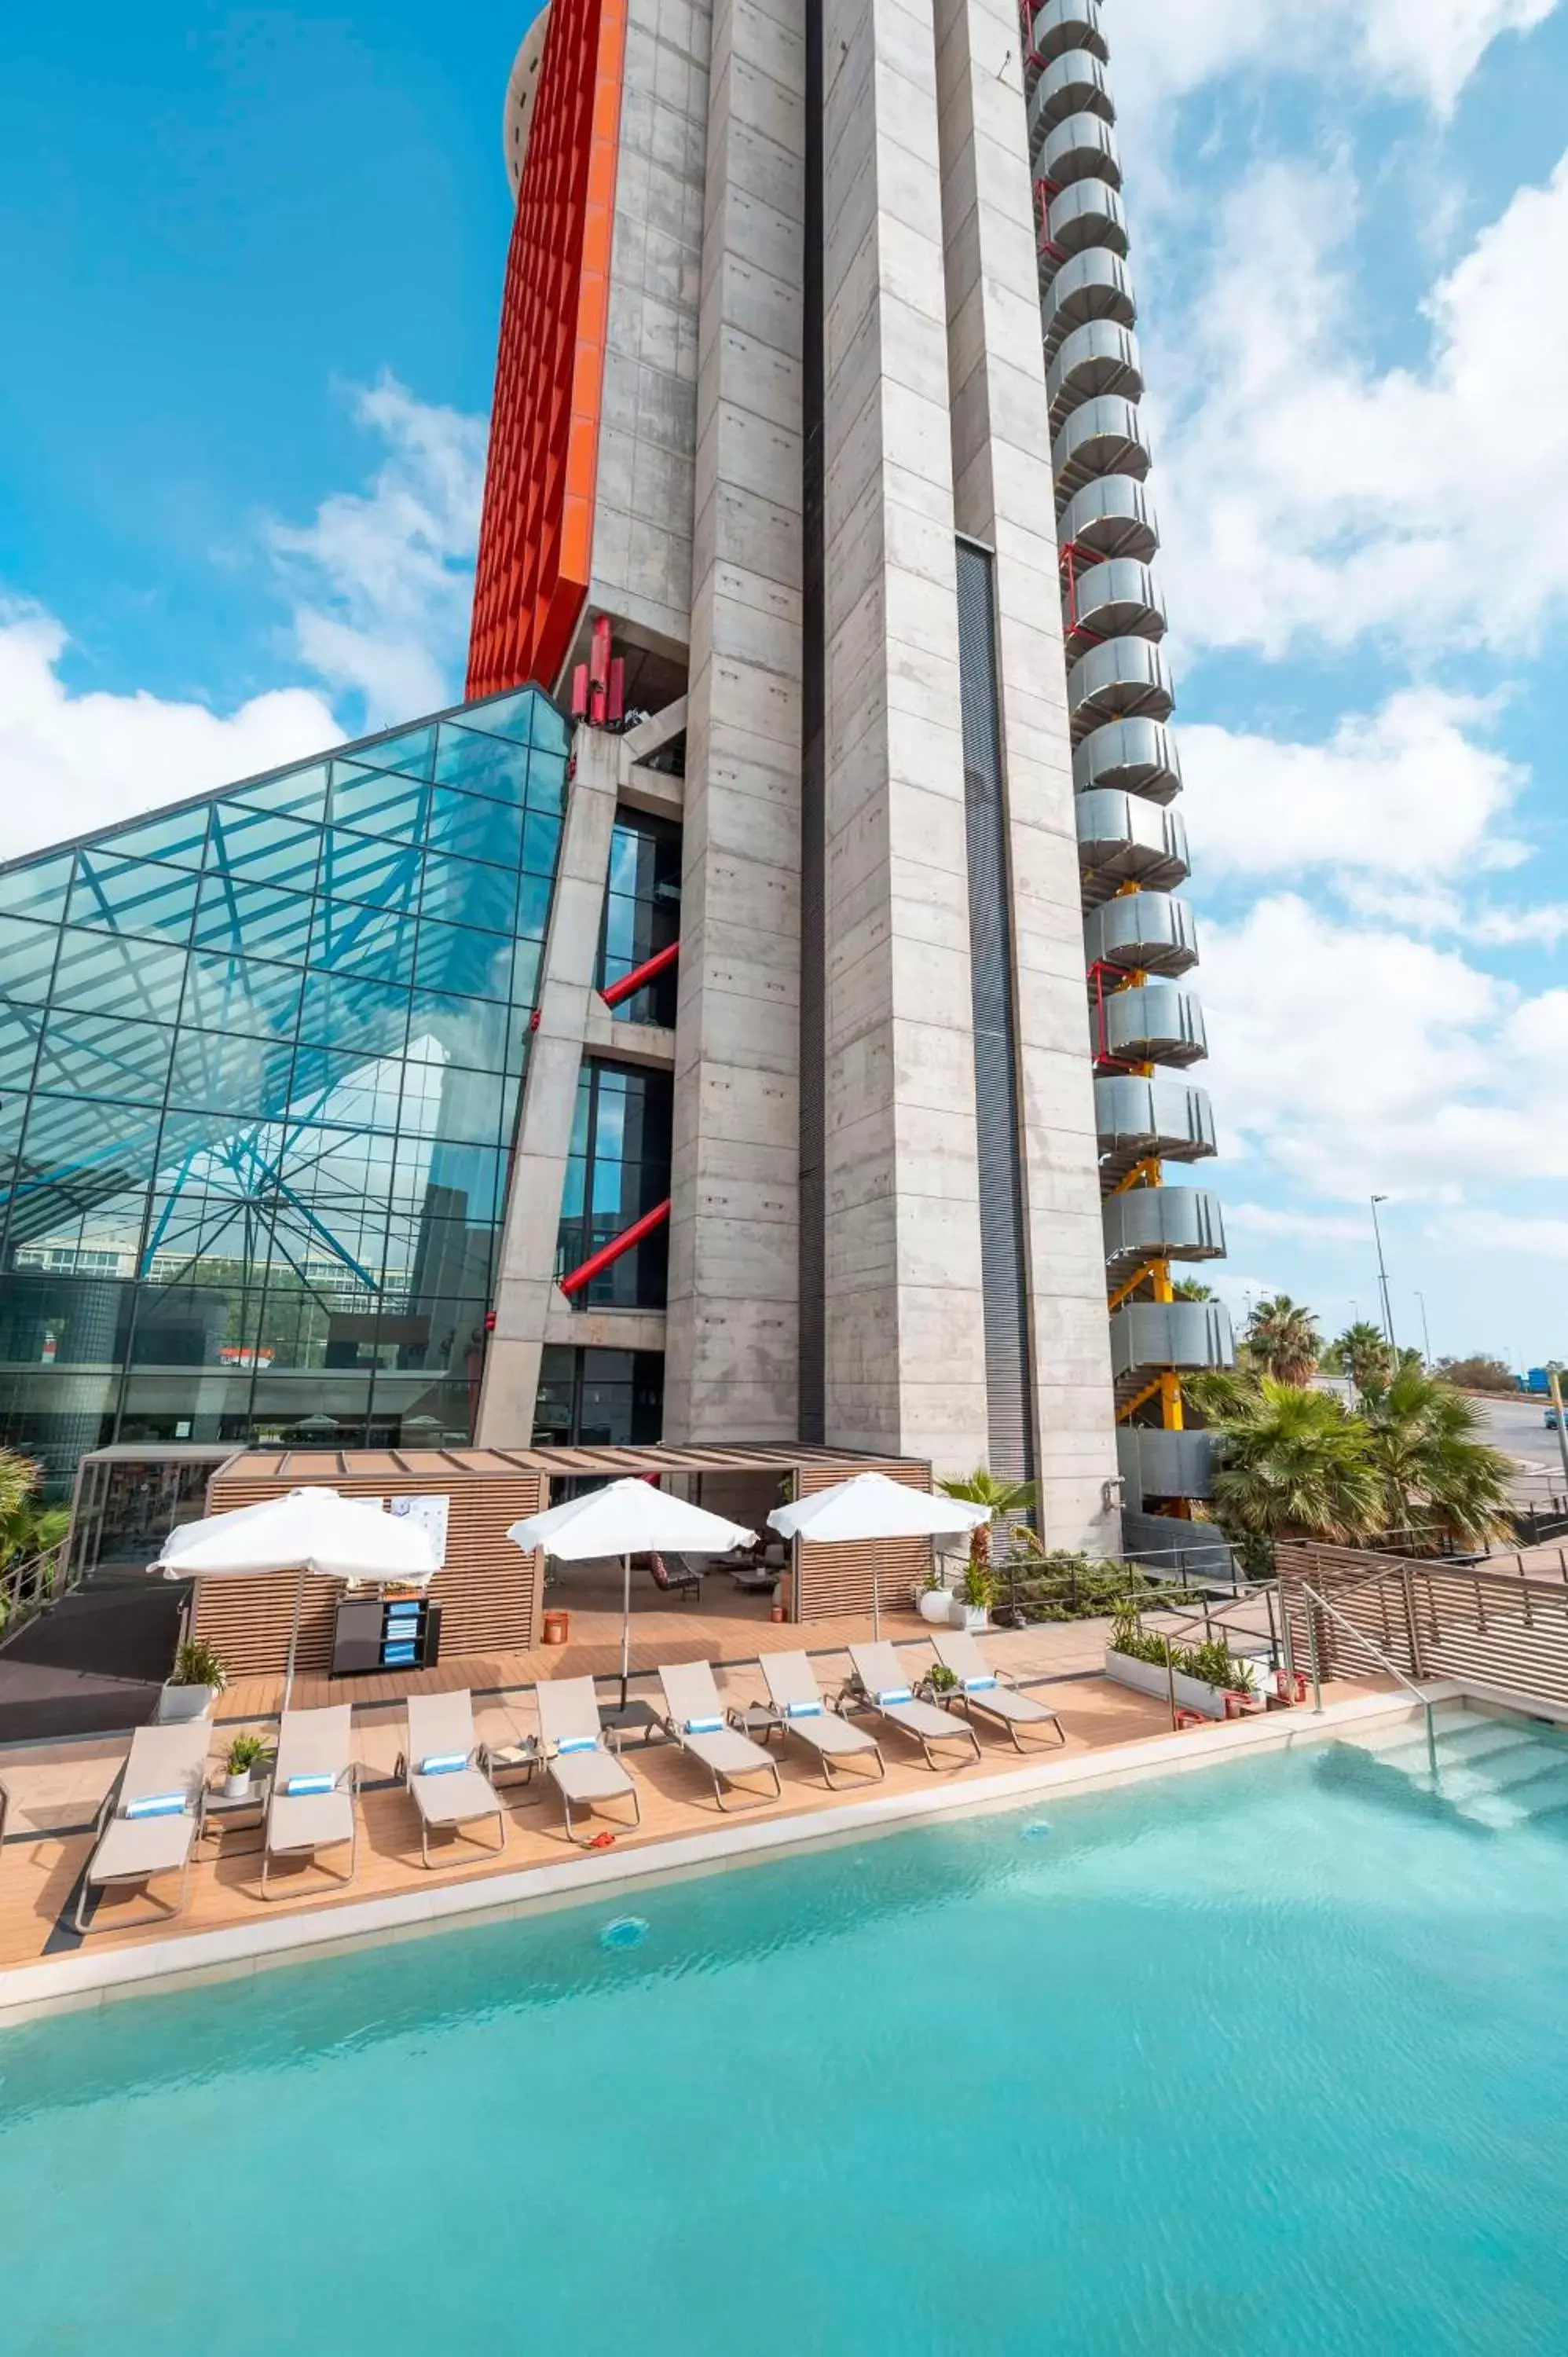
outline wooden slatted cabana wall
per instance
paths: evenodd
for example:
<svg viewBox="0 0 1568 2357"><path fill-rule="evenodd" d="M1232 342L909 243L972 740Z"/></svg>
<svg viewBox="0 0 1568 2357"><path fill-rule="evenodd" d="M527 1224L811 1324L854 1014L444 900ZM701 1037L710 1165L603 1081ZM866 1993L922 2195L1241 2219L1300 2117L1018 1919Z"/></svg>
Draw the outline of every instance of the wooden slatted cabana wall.
<svg viewBox="0 0 1568 2357"><path fill-rule="evenodd" d="M931 1562L929 1540L908 1539L798 1545L796 1619L815 1620L865 1615L870 1610L873 1577L882 1609L906 1605L910 1590L923 1580ZM797 1495L802 1499L832 1486L854 1472L877 1470L912 1489L929 1492L929 1466L915 1460L860 1461L850 1464L800 1466L796 1474Z"/></svg>
<svg viewBox="0 0 1568 2357"><path fill-rule="evenodd" d="M221 1512L260 1502L301 1486L328 1486L351 1498L446 1494L450 1500L446 1564L430 1584L430 1598L443 1607L442 1657L527 1647L533 1641L542 1583L542 1559L524 1555L504 1534L512 1523L537 1511L547 1490L547 1476L487 1451L255 1453L231 1459L209 1484L209 1512ZM191 1619L192 1633L214 1644L232 1675L282 1674L298 1577L286 1571L260 1577L198 1581ZM305 1583L296 1659L299 1669L324 1672L329 1668L335 1613L343 1584L312 1576Z"/></svg>

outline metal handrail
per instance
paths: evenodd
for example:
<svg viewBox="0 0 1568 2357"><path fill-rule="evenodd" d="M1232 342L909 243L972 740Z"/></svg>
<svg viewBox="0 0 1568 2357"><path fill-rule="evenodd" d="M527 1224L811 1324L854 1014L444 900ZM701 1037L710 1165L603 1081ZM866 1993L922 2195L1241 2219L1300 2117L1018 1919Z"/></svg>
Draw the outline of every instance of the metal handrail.
<svg viewBox="0 0 1568 2357"><path fill-rule="evenodd" d="M0 1568L0 1641L16 1634L66 1591L67 1583L63 1576L69 1534L53 1547Z"/></svg>
<svg viewBox="0 0 1568 2357"><path fill-rule="evenodd" d="M1422 1705L1425 1718L1430 1765L1434 1782L1439 1775L1434 1706L1429 1697L1411 1677L1345 1615L1305 1581L1298 1583L1302 1594L1312 1600L1351 1635L1391 1675ZM1306 1614L1306 1624L1316 1713L1321 1716L1323 1708L1317 1641L1311 1613Z"/></svg>

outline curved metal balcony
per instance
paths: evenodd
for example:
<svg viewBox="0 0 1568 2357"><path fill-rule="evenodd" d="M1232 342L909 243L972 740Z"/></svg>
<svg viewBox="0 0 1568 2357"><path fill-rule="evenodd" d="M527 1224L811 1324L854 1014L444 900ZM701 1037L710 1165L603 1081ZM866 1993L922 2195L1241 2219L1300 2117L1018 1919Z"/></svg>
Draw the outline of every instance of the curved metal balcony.
<svg viewBox="0 0 1568 2357"><path fill-rule="evenodd" d="M1120 195L1101 178L1080 178L1049 201L1044 227L1051 252L1043 258L1054 274L1066 261L1087 250L1105 249L1121 258L1126 256L1129 243L1125 214Z"/></svg>
<svg viewBox="0 0 1568 2357"><path fill-rule="evenodd" d="M1090 963L1167 976L1182 975L1198 962L1196 921L1187 903L1158 888L1122 894L1090 910L1084 920L1085 950ZM1156 818L1165 815L1149 808Z"/></svg>
<svg viewBox="0 0 1568 2357"><path fill-rule="evenodd" d="M1197 1262L1223 1257L1226 1250L1219 1200L1206 1190L1182 1186L1138 1188L1107 1199L1101 1207L1106 1265L1113 1283L1122 1282L1139 1266L1159 1259Z"/></svg>
<svg viewBox="0 0 1568 2357"><path fill-rule="evenodd" d="M1071 413L1052 445L1051 460L1056 479L1058 518L1075 494L1090 480L1115 473L1141 480L1153 463L1152 452L1138 406L1119 394L1103 394Z"/></svg>
<svg viewBox="0 0 1568 2357"><path fill-rule="evenodd" d="M1147 563L1159 550L1159 532L1155 509L1144 485L1131 475L1111 475L1094 479L1074 495L1058 517L1058 546L1074 545L1101 558L1127 557Z"/></svg>
<svg viewBox="0 0 1568 2357"><path fill-rule="evenodd" d="M1089 646L1116 636L1136 635L1157 640L1165 636L1167 625L1164 597L1148 565L1124 558L1090 565L1083 571L1072 570L1065 587L1063 626L1067 660L1073 662Z"/></svg>
<svg viewBox="0 0 1568 2357"><path fill-rule="evenodd" d="M1038 159L1038 170L1060 190L1092 177L1119 191L1122 186L1122 174L1116 132L1102 115L1087 110L1062 120L1045 138Z"/></svg>
<svg viewBox="0 0 1568 2357"><path fill-rule="evenodd" d="M1070 49L1086 49L1102 63L1108 61L1109 50L1101 27L1099 0L1047 0L1035 14L1030 33L1031 54L1047 64Z"/></svg>
<svg viewBox="0 0 1568 2357"><path fill-rule="evenodd" d="M1147 891L1164 891L1182 882L1190 871L1185 822L1175 813L1127 791L1106 789L1086 791L1077 796L1076 813L1082 895L1086 910L1094 910L1128 882L1136 882Z"/></svg>
<svg viewBox="0 0 1568 2357"><path fill-rule="evenodd" d="M1125 1503L1135 1512L1150 1500L1208 1499L1213 1495L1214 1435L1208 1430L1169 1431L1124 1424L1117 1428L1118 1466L1125 1487ZM1177 1523L1174 1527L1178 1534L1184 1526Z"/></svg>
<svg viewBox="0 0 1568 2357"><path fill-rule="evenodd" d="M1108 123L1116 119L1104 63L1090 50L1076 48L1060 53L1039 75L1028 102L1027 132L1031 155L1055 126L1079 112L1093 113Z"/></svg>
<svg viewBox="0 0 1568 2357"><path fill-rule="evenodd" d="M1137 313L1131 274L1122 256L1098 246L1076 254L1055 272L1042 302L1044 351L1047 368L1068 333L1094 318L1109 317L1128 328L1135 325Z"/></svg>
<svg viewBox="0 0 1568 2357"><path fill-rule="evenodd" d="M1055 439L1067 417L1085 402L1105 393L1117 393L1136 402L1144 389L1138 342L1134 332L1110 319L1090 321L1064 339L1047 374L1051 435Z"/></svg>
<svg viewBox="0 0 1568 2357"><path fill-rule="evenodd" d="M1100 1036L1097 1053L1127 1063L1155 1063L1185 1069L1208 1057L1207 1039L1201 1003L1196 994L1167 981L1115 992L1102 999L1099 1008Z"/></svg>
<svg viewBox="0 0 1568 2357"><path fill-rule="evenodd" d="M1101 1157L1102 1182L1120 1180L1139 1162L1155 1158L1188 1163L1211 1157L1217 1150L1211 1104L1206 1089L1172 1078L1134 1075L1101 1075L1094 1081L1097 1135Z"/></svg>
<svg viewBox="0 0 1568 2357"><path fill-rule="evenodd" d="M1230 1367L1235 1357L1230 1313L1219 1303L1157 1303L1135 1302L1112 1314L1110 1321L1112 1371L1119 1394L1124 1396L1158 1372L1173 1370L1197 1371Z"/></svg>
<svg viewBox="0 0 1568 2357"><path fill-rule="evenodd" d="M1141 716L1165 722L1174 709L1175 698L1168 665L1162 648L1154 640L1124 636L1090 649L1068 672L1068 696L1070 731L1075 747L1090 731L1111 720Z"/></svg>
<svg viewBox="0 0 1568 2357"><path fill-rule="evenodd" d="M1072 757L1075 791L1082 795L1100 789L1115 789L1160 804L1170 802L1181 791L1182 772L1174 734L1158 723L1144 717L1115 721L1084 737Z"/></svg>

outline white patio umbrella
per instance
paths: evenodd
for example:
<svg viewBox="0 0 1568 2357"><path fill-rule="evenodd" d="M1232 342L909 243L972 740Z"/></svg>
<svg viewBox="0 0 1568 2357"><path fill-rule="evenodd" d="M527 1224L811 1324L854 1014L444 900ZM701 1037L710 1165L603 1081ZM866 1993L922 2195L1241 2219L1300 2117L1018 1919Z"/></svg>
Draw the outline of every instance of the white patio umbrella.
<svg viewBox="0 0 1568 2357"><path fill-rule="evenodd" d="M640 1479L626 1478L519 1522L507 1534L525 1553L542 1548L560 1560L575 1562L620 1556L623 1569L623 1615L620 1709L625 1712L629 1668L630 1556L650 1551L716 1555L754 1541L757 1534L667 1493Z"/></svg>
<svg viewBox="0 0 1568 2357"><path fill-rule="evenodd" d="M991 1518L990 1507L909 1488L875 1470L852 1477L799 1501L775 1509L768 1517L768 1524L783 1537L822 1543L845 1543L901 1537L965 1535ZM872 1583L872 1614L875 1635L880 1636L879 1598L875 1575Z"/></svg>
<svg viewBox="0 0 1568 2357"><path fill-rule="evenodd" d="M345 1498L328 1487L300 1488L253 1505L209 1517L172 1531L154 1568L176 1577L243 1576L295 1568L298 1572L286 1661L284 1707L291 1695L306 1575L381 1585L426 1583L439 1567L428 1532L413 1521L393 1517L371 1500Z"/></svg>

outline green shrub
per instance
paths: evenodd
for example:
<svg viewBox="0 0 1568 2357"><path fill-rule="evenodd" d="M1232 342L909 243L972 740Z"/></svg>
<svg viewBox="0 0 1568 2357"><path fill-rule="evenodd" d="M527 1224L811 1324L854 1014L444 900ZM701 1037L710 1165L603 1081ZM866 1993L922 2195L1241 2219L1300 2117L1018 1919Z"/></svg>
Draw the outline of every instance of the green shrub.
<svg viewBox="0 0 1568 2357"><path fill-rule="evenodd" d="M178 1646L169 1681L172 1684L190 1686L204 1685L221 1691L227 1684L226 1667L221 1658L211 1645L199 1639L187 1639Z"/></svg>

